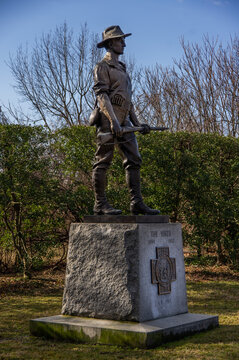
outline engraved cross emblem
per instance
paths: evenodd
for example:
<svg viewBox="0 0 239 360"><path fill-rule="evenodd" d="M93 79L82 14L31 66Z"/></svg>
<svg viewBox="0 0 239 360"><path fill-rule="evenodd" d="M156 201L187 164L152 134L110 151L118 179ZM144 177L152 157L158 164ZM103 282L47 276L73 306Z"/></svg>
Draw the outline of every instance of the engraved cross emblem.
<svg viewBox="0 0 239 360"><path fill-rule="evenodd" d="M151 261L151 278L152 284L157 284L158 286L158 294L161 295L167 294L171 293L171 282L175 280L176 280L176 263L175 258L170 258L169 255L169 248L167 247L156 247L156 258L158 259L152 260Z"/></svg>

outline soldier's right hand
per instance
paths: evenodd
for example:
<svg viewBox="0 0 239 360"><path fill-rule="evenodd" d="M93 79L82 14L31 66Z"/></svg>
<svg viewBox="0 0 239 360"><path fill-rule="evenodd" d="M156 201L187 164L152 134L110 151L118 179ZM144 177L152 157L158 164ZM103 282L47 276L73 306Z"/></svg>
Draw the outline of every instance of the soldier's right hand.
<svg viewBox="0 0 239 360"><path fill-rule="evenodd" d="M111 125L111 129L112 133L118 137L119 137L123 135L123 130L120 125L118 121L117 122L116 120L112 122Z"/></svg>

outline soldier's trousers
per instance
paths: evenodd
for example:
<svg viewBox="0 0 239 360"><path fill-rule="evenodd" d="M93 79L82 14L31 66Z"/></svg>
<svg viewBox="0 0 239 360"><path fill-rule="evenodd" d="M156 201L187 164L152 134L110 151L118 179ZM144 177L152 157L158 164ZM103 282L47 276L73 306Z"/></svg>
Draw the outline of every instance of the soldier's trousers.
<svg viewBox="0 0 239 360"><path fill-rule="evenodd" d="M119 138L118 137L115 145L112 140L107 141L103 146L97 138L97 150L95 154L95 158L93 166L93 169L99 168L107 170L111 163L113 158L114 148L117 144L121 156L123 160L123 165L126 170L132 168L140 168L142 160L140 155L136 138L134 133L130 133L126 134Z"/></svg>

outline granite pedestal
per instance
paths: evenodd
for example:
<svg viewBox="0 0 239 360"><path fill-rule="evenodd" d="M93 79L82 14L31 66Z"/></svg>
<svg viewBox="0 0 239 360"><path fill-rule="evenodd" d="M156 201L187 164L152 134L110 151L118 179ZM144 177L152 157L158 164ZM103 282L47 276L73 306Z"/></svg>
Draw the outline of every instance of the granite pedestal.
<svg viewBox="0 0 239 360"><path fill-rule="evenodd" d="M218 325L218 317L199 314L188 314L181 225L177 223L169 223L168 216L87 216L84 223L71 224L65 285L62 309L62 315L46 318L31 320L30 327L32 334L88 342L124 345L136 347L147 347L156 346L169 339L177 338L193 332L209 329Z"/></svg>

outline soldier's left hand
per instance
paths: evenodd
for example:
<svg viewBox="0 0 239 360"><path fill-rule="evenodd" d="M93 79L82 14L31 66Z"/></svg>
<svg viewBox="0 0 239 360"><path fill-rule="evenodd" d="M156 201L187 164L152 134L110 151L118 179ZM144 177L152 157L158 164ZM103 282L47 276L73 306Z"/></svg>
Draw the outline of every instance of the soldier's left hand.
<svg viewBox="0 0 239 360"><path fill-rule="evenodd" d="M143 129L142 131L139 131L144 135L149 133L150 131L150 126L149 125L145 123L141 123L140 126L144 128Z"/></svg>

